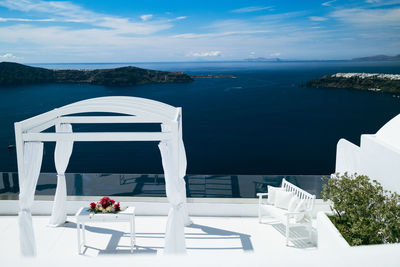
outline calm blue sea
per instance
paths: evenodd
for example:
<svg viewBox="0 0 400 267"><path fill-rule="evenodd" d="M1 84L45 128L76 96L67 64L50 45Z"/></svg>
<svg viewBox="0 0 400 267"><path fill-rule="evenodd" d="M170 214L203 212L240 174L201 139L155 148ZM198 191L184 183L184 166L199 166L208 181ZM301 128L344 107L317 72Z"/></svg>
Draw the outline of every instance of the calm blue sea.
<svg viewBox="0 0 400 267"><path fill-rule="evenodd" d="M359 145L360 134L375 133L382 125L400 112L400 99L388 94L338 89L316 89L297 86L311 79L338 72L363 72L400 73L400 63L388 62L335 62L212 62L178 63L74 64L31 64L40 67L78 69L111 68L129 65L153 69L173 71L183 71L189 74L232 74L238 78L196 79L193 83L181 84L156 84L122 88L86 85L54 84L0 88L0 171L16 171L15 150L8 150L7 146L14 143L13 123L63 105L84 99L102 96L135 96L153 99L183 108L184 141L186 146L188 161L188 174L328 174L334 171L336 147L339 138L345 138ZM116 142L100 143L76 143L67 172L124 173L162 173L159 153L155 143L132 142L128 143ZM42 172L54 172L53 153L55 144L46 144ZM87 126L78 126L74 130L92 130Z"/></svg>

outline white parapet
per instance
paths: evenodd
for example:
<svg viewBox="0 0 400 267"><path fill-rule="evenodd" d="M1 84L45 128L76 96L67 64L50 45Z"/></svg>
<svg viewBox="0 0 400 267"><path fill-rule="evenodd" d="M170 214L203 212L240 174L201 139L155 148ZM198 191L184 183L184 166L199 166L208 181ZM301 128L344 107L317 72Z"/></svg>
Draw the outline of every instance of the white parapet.
<svg viewBox="0 0 400 267"><path fill-rule="evenodd" d="M337 249L345 248L349 248L350 246L337 229L331 221L325 212L319 212L317 216L317 221L318 249L324 250Z"/></svg>
<svg viewBox="0 0 400 267"><path fill-rule="evenodd" d="M340 173L348 172L351 173L360 173L361 164L360 157L360 147L357 146L350 142L345 139L340 139L337 145L337 152L335 172Z"/></svg>
<svg viewBox="0 0 400 267"><path fill-rule="evenodd" d="M254 198L188 198L188 207L190 215L197 216L216 216L250 217L254 217L258 216L258 200ZM121 203L122 206L135 206L137 215L163 216L168 215L170 206L166 199L161 197L113 197L113 199ZM74 215L79 208L83 206L89 206L90 202L96 201L102 197L98 196L87 196L83 197L69 196L67 203L67 215ZM53 203L51 196L37 196L32 208L32 215L50 215ZM0 215L17 215L19 210L18 207L18 200L0 200ZM313 217L320 211L329 211L329 205L318 198L314 203Z"/></svg>

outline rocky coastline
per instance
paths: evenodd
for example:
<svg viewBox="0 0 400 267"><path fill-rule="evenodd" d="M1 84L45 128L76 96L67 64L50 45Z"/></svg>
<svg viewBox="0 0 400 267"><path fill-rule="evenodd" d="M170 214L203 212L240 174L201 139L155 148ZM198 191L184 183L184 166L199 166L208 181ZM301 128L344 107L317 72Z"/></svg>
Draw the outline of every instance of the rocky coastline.
<svg viewBox="0 0 400 267"><path fill-rule="evenodd" d="M383 92L390 93L396 95L400 95L400 75L398 74L365 73L338 73L336 74L323 76L323 77L311 80L304 85L308 87L321 88L339 88L361 90L377 92Z"/></svg>
<svg viewBox="0 0 400 267"><path fill-rule="evenodd" d="M25 85L45 83L87 83L96 85L115 86L129 86L146 84L151 83L181 83L192 82L193 78L182 72L170 72L144 69L131 66L109 69L79 70L55 70L29 66L21 64L9 62L0 62L0 86L10 86Z"/></svg>

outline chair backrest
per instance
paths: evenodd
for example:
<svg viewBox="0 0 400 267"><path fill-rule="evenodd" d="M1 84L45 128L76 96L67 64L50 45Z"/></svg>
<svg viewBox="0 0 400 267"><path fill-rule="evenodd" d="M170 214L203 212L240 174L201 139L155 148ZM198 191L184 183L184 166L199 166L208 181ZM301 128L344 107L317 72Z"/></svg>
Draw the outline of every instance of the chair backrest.
<svg viewBox="0 0 400 267"><path fill-rule="evenodd" d="M283 179L282 182L282 186L281 184L282 189L289 192L294 192L292 193L301 199L304 199L306 203L306 209L307 211L311 211L313 209L314 201L316 198L316 196L309 193L302 189Z"/></svg>

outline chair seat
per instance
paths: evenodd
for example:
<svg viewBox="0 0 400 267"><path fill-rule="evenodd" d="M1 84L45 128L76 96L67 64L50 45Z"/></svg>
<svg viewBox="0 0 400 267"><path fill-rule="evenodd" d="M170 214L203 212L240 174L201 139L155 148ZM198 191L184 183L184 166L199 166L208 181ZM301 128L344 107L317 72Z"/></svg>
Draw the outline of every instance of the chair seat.
<svg viewBox="0 0 400 267"><path fill-rule="evenodd" d="M288 210L283 209L275 207L276 206L268 204L265 204L261 205L261 209L262 209L264 214L273 218L280 221L282 224L286 225L287 223L287 216L284 214L288 213ZM289 220L289 224L292 225L302 225L309 224L312 222L306 217L308 216L304 216L300 221L296 221L296 217L295 216L291 216Z"/></svg>

